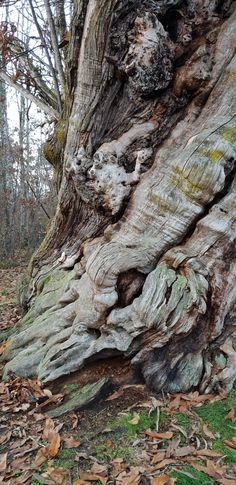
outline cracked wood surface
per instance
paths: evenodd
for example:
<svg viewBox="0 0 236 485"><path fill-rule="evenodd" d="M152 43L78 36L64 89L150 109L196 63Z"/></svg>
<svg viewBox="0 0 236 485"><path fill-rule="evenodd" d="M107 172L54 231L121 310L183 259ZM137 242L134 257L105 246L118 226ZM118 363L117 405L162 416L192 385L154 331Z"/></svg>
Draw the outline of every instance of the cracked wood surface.
<svg viewBox="0 0 236 485"><path fill-rule="evenodd" d="M187 63L178 70L173 84L174 96L182 96L187 91L195 94L185 98L186 109L169 134L156 151L151 169L144 159L144 172L134 164L140 149L152 154L156 134L161 137L161 121L165 126L170 117L167 108L153 101L154 111L150 113L149 102L139 101L140 115L138 123L130 117L127 125L111 139L102 138L98 146L92 142L97 138L96 111L100 105L102 92L105 104L112 105L110 88L106 88L111 68L100 60L99 54L106 44L104 35L111 27L111 13L120 7L116 2L109 2L101 17L106 19L104 32L97 30L98 41L95 49L90 31L104 2L100 0L88 3L84 27L77 78L81 81L76 87L65 151L64 175L56 221L62 220L63 199L71 186L72 207L67 199L70 214L64 227L65 251L62 239L57 240L56 255L64 254L58 268L63 282L69 268L75 268L66 286L59 285L57 296L49 307L43 303L46 291L42 291L42 306L38 305L40 294L36 298L31 311L36 307L33 320L13 337L7 352L8 362L4 371L27 376L36 374L44 381L50 381L80 368L92 359L122 354L130 356L133 367L143 375L149 386L157 390L184 391L196 386L206 393L219 389L230 390L236 377L234 366L235 354L233 343L235 336L235 239L236 207L235 203L236 111L235 73L236 69L236 13L232 14L216 32L217 38L216 44L197 44ZM149 44L145 35L140 35L140 28L150 29L150 17L154 29L160 30L160 25L143 11L143 23L139 14L128 20L133 26L136 18L136 33L143 49L136 58L136 68L147 49L147 62L141 63L145 73L137 71L137 91L145 80L151 91L153 78ZM91 64L89 55L86 69L95 70L90 85L83 82L82 62L88 47L97 60ZM121 304L121 278L130 288L129 303ZM123 93L128 89L131 107L134 88L128 77L124 82ZM217 367L216 361L219 354L225 355L226 364L224 370ZM212 4L204 2L207 14L203 24L211 19ZM100 86L100 75L105 75L106 82ZM127 56L138 47L132 39L133 45ZM160 120L155 115L155 109L160 110ZM185 50L184 44L173 48ZM95 113L89 122L88 113ZM109 133L116 131L114 123ZM108 211L102 216L101 208ZM80 248L77 239L84 243ZM115 214L115 224L110 223ZM75 207L78 211L75 219Z"/></svg>

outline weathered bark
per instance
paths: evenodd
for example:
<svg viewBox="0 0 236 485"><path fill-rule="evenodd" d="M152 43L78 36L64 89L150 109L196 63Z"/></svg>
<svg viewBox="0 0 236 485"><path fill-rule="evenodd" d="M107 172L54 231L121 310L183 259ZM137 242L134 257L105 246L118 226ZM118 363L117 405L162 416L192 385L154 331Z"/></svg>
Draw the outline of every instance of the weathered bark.
<svg viewBox="0 0 236 485"><path fill-rule="evenodd" d="M67 134L60 148L63 159L62 179L56 216L44 245L34 259L33 277L29 297L32 307L24 320L25 326L12 340L7 352L6 374L11 371L21 375L37 375L45 382L81 368L89 361L119 354L129 355L134 368L139 370L150 387L170 391L185 390L198 386L205 393L221 388L230 391L236 377L234 341L235 335L235 257L236 191L235 170L236 148L236 93L234 87L236 75L236 14L234 2L185 1L77 0L68 53L67 88L69 92L65 112L70 112Z"/></svg>

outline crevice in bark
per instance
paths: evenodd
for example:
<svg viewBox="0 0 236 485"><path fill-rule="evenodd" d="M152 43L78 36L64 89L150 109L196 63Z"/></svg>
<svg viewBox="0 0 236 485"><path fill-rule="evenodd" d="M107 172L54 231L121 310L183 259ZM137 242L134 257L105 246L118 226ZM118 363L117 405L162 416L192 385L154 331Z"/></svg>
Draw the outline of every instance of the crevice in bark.
<svg viewBox="0 0 236 485"><path fill-rule="evenodd" d="M89 3L84 22L87 27L82 34L79 65L66 143L64 169L59 206L52 231L38 261L38 267L55 262L63 275L72 266L77 275L57 298L56 306L37 315L33 323L13 339L6 371L16 370L23 374L28 371L27 362L32 357L31 373L37 374L46 382L79 368L89 361L117 354L128 354L152 388L173 391L199 386L207 392L217 387L218 382L225 383L225 388L230 388L229 377L221 373L212 363L213 356L206 352L222 334L223 342L219 351L228 356L226 366L233 380L232 363L234 356L224 327L234 293L230 271L234 269L234 256L232 252L228 266L223 267L223 260L234 238L235 224L234 184L229 184L234 171L236 131L232 117L236 104L233 86L235 75L235 57L234 18L224 23L215 13L218 3L205 0L194 2L169 1L167 10L162 2L119 2L100 0ZM176 10L176 27L171 41L161 22L172 25L173 5ZM219 284L223 298L219 298L217 291ZM95 27L97 40L93 46Z"/></svg>

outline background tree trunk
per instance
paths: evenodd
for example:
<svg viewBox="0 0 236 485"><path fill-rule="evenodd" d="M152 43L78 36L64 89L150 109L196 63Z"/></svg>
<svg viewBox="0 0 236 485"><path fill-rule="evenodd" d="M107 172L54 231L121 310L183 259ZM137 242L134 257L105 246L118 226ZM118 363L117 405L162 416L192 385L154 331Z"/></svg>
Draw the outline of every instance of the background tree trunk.
<svg viewBox="0 0 236 485"><path fill-rule="evenodd" d="M236 75L236 21L235 2L202 0L190 1L76 0L68 50L65 109L56 126L54 136L46 144L44 152L57 169L61 183L56 215L45 241L33 259L31 284L28 297L31 308L22 322L22 329L12 338L5 356L9 360L5 371L25 376L37 375L45 382L82 368L89 361L117 355L129 356L132 367L141 374L149 385L156 390L185 391L196 386L206 393L219 388L230 390L236 377L234 341L235 335L235 262L236 184L235 180L236 134L236 93L234 88Z"/></svg>

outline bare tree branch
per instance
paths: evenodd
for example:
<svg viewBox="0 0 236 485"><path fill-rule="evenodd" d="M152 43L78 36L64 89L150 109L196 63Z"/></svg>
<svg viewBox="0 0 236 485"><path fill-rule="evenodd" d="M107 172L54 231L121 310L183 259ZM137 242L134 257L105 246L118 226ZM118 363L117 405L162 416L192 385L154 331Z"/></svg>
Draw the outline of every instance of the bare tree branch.
<svg viewBox="0 0 236 485"><path fill-rule="evenodd" d="M62 105L60 92L59 85L56 73L52 63L51 57L49 52L43 35L42 30L39 24L35 10L32 3L32 0L29 0L29 3L31 10L34 22L39 34L42 44L44 47L45 51L53 78L54 80L55 89L57 94L59 109L61 113L62 110Z"/></svg>
<svg viewBox="0 0 236 485"><path fill-rule="evenodd" d="M33 61L30 59L28 50L23 48L18 39L14 39L14 40L11 44L10 48L13 53L17 55L18 62L30 77L34 83L34 84L37 89L40 96L46 102L51 106L56 109L57 107L57 98L56 94L51 90L44 80L43 77L39 71L39 67L34 65Z"/></svg>
<svg viewBox="0 0 236 485"><path fill-rule="evenodd" d="M57 119L59 119L60 115L60 113L50 106L44 103L39 99L34 96L33 94L28 91L22 86L20 84L16 83L12 80L10 76L8 76L5 72L1 71L0 72L0 78L4 80L7 84L11 86L19 92L24 96L33 102L43 111L47 114Z"/></svg>
<svg viewBox="0 0 236 485"><path fill-rule="evenodd" d="M26 180L26 182L33 194L35 198L39 204L43 211L49 220L51 218L44 206L38 197L36 193L28 180Z"/></svg>
<svg viewBox="0 0 236 485"><path fill-rule="evenodd" d="M61 57L59 50L58 44L59 44L56 31L55 24L53 19L52 12L50 7L49 0L44 0L44 3L46 11L50 29L52 45L54 50L55 62L59 77L62 89L63 94L64 92L65 77L64 75Z"/></svg>

